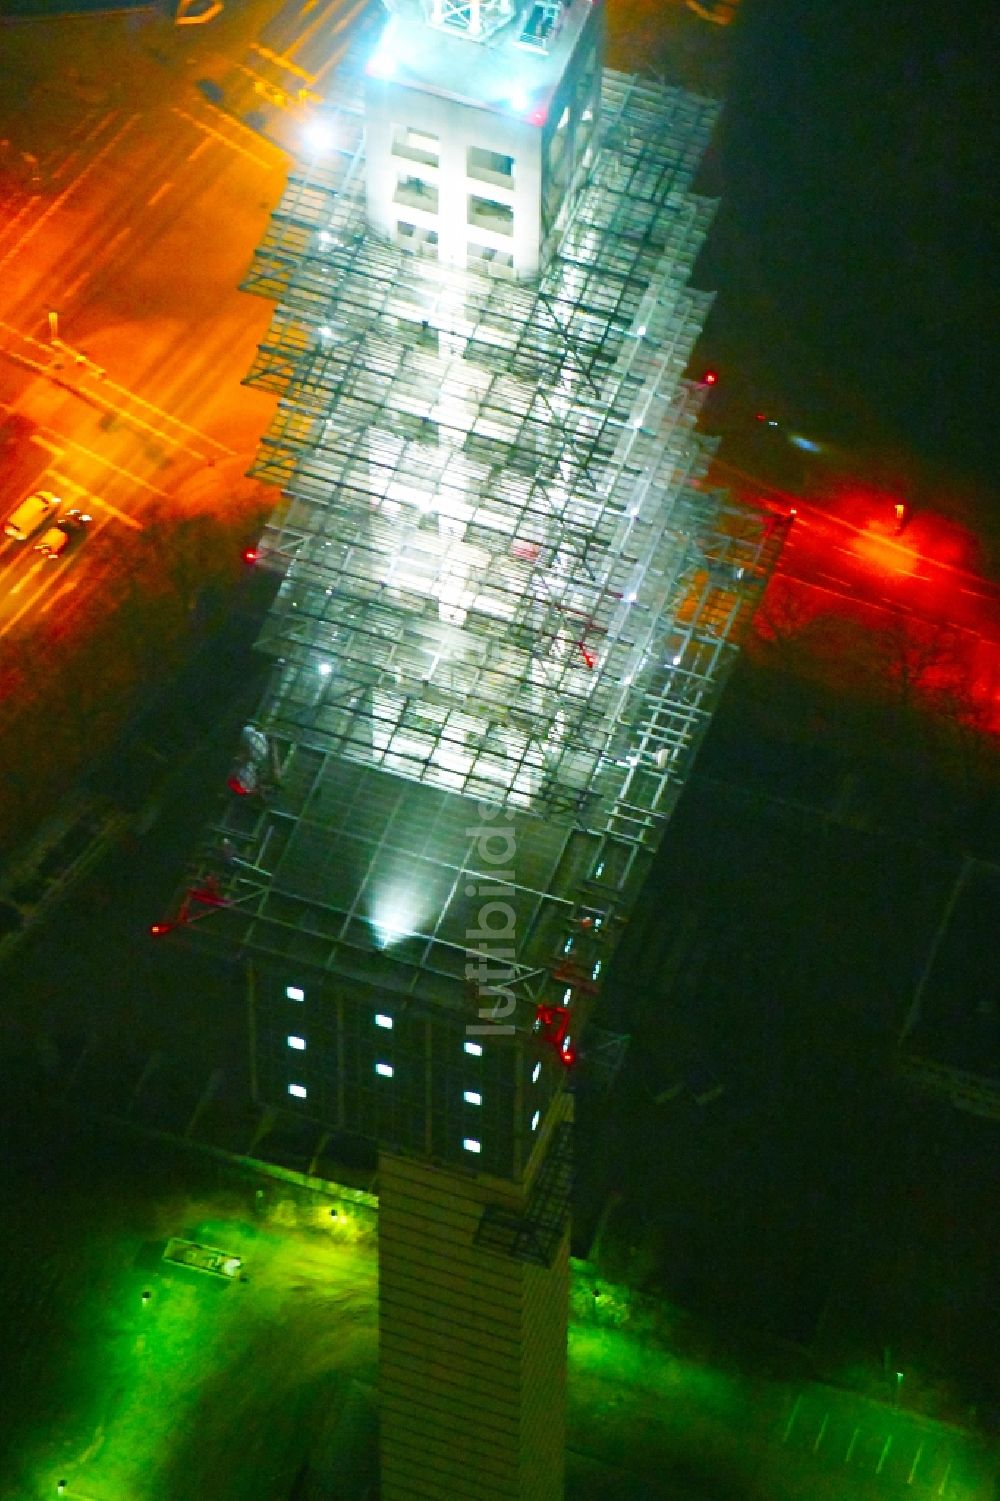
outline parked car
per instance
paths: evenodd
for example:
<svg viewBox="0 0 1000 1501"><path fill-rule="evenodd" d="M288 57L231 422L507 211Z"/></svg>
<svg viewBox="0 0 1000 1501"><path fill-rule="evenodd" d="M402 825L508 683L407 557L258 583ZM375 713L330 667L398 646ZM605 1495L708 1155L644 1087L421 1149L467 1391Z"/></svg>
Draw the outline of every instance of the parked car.
<svg viewBox="0 0 1000 1501"><path fill-rule="evenodd" d="M18 541L26 541L55 513L61 503L60 498L50 491L39 490L21 502L4 523L4 535Z"/></svg>
<svg viewBox="0 0 1000 1501"><path fill-rule="evenodd" d="M50 559L57 559L77 545L82 540L93 517L77 508L73 508L60 517L53 526L49 527L35 544L34 549Z"/></svg>

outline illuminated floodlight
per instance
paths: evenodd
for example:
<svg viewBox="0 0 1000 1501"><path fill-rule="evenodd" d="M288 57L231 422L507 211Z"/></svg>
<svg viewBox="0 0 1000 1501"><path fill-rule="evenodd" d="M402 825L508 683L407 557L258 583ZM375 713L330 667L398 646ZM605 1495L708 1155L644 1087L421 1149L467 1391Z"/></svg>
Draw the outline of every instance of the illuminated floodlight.
<svg viewBox="0 0 1000 1501"><path fill-rule="evenodd" d="M393 1018L386 1014L380 1013L375 1015L374 1020L375 1025L381 1028L389 1030L393 1029Z"/></svg>
<svg viewBox="0 0 1000 1501"><path fill-rule="evenodd" d="M518 112L526 111L528 104L528 96L523 87L515 86L512 90L509 96L509 103L512 109Z"/></svg>
<svg viewBox="0 0 1000 1501"><path fill-rule="evenodd" d="M541 1071L541 1063L536 1061L532 1073L532 1083L536 1083L540 1077Z"/></svg>
<svg viewBox="0 0 1000 1501"><path fill-rule="evenodd" d="M537 1131L541 1117L541 1112L537 1109L532 1116L531 1125L531 1131Z"/></svg>
<svg viewBox="0 0 1000 1501"><path fill-rule="evenodd" d="M369 75L376 78L391 79L396 75L398 64L398 56L387 30L383 35L379 45L366 66L366 70Z"/></svg>
<svg viewBox="0 0 1000 1501"><path fill-rule="evenodd" d="M482 1096L478 1091L466 1090L463 1093L463 1101L468 1104L478 1106L482 1105Z"/></svg>
<svg viewBox="0 0 1000 1501"><path fill-rule="evenodd" d="M336 143L336 132L331 121L318 116L314 116L304 124L302 131L302 142L311 154L317 155L330 151Z"/></svg>
<svg viewBox="0 0 1000 1501"><path fill-rule="evenodd" d="M319 337L324 340L333 339L333 329L327 325L321 325L318 330Z"/></svg>
<svg viewBox="0 0 1000 1501"><path fill-rule="evenodd" d="M469 1138L464 1138L462 1144L464 1150L477 1154L481 1152L481 1144L477 1139Z"/></svg>
<svg viewBox="0 0 1000 1501"><path fill-rule="evenodd" d="M481 1044L470 1041L466 1041L463 1046L466 1053L472 1056L481 1056L483 1051Z"/></svg>
<svg viewBox="0 0 1000 1501"><path fill-rule="evenodd" d="M288 1035L286 1039L286 1043L289 1048L298 1051L306 1050L306 1042L303 1037L296 1035Z"/></svg>
<svg viewBox="0 0 1000 1501"><path fill-rule="evenodd" d="M333 235L326 229L318 231L318 242L323 247L329 247L333 242Z"/></svg>
<svg viewBox="0 0 1000 1501"><path fill-rule="evenodd" d="M370 920L378 947L384 950L412 935L415 931L424 913L424 898L410 884L399 881L377 890L372 901Z"/></svg>
<svg viewBox="0 0 1000 1501"><path fill-rule="evenodd" d="M285 990L286 998L296 1002L303 1002L305 998L305 991L300 987L288 985Z"/></svg>
<svg viewBox="0 0 1000 1501"><path fill-rule="evenodd" d="M376 1074L382 1077L391 1078L394 1074L394 1069L391 1064L384 1062L376 1062L375 1069Z"/></svg>
<svg viewBox="0 0 1000 1501"><path fill-rule="evenodd" d="M303 1099L307 1098L307 1090L305 1086L297 1083L288 1084L288 1092L290 1096Z"/></svg>
<svg viewBox="0 0 1000 1501"><path fill-rule="evenodd" d="M321 661L318 665L317 670L320 676L327 677L333 672L332 666L328 661Z"/></svg>

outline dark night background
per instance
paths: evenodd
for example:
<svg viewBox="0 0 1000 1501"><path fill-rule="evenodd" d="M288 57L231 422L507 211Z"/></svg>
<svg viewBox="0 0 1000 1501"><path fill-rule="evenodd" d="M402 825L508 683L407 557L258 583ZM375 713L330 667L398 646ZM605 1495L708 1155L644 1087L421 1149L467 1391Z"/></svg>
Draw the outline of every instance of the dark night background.
<svg viewBox="0 0 1000 1501"><path fill-rule="evenodd" d="M985 521L993 438L990 357L998 310L993 274L997 242L992 162L997 129L990 68L998 39L995 7L891 0L745 0L738 23L720 32L731 48L726 107L712 188L724 195L718 221L699 269L699 284L720 289L703 345L730 388L719 392L720 424L738 444L760 405L809 435L844 444L877 470L919 481L932 508Z"/></svg>

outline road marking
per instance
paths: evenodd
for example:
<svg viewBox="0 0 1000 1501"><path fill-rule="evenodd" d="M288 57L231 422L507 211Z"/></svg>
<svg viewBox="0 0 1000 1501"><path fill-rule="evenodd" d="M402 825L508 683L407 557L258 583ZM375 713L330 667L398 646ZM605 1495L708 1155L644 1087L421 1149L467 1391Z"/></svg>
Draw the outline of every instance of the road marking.
<svg viewBox="0 0 1000 1501"><path fill-rule="evenodd" d="M204 134L207 139L218 141L245 158L262 167L269 172L273 171L277 164L248 149L210 124L197 118L186 111L175 106L171 107L172 113L185 120L195 128ZM229 124L236 124L223 112L208 103L207 107L212 109L217 113ZM260 139L251 131L256 142ZM287 153L281 152L282 157L287 157Z"/></svg>
<svg viewBox="0 0 1000 1501"><path fill-rule="evenodd" d="M91 274L91 268L83 270L80 274L62 294L62 299L64 304L68 302L75 294Z"/></svg>
<svg viewBox="0 0 1000 1501"><path fill-rule="evenodd" d="M822 1422L813 1445L813 1452L817 1453L824 1436L829 1423L830 1414L828 1410L824 1414Z"/></svg>
<svg viewBox="0 0 1000 1501"><path fill-rule="evenodd" d="M915 1455L906 1483L911 1486L914 1481L918 1465L924 1449L924 1440L921 1440Z"/></svg>
<svg viewBox="0 0 1000 1501"><path fill-rule="evenodd" d="M845 1464L850 1462L859 1436L861 1432L860 1428L856 1427L853 1431L845 1457L844 1462Z"/></svg>
<svg viewBox="0 0 1000 1501"><path fill-rule="evenodd" d="M46 614L52 607L62 596L76 588L79 583L79 579L75 576L73 576L51 595L49 599L41 608L38 613L42 615Z"/></svg>
<svg viewBox="0 0 1000 1501"><path fill-rule="evenodd" d="M27 582L32 579L37 570L46 561L43 557L38 557L33 564L29 564L25 571L17 583L10 588L9 594L14 595L18 594Z"/></svg>
<svg viewBox="0 0 1000 1501"><path fill-rule="evenodd" d="M187 163L193 161L205 150L210 146L211 140L209 136L205 135L201 141L188 155L186 159Z"/></svg>
<svg viewBox="0 0 1000 1501"><path fill-rule="evenodd" d="M115 246L122 240L131 233L131 227L127 226L115 234L111 240L107 242L102 253L102 259Z"/></svg>
<svg viewBox="0 0 1000 1501"><path fill-rule="evenodd" d="M102 497L89 490L77 481L52 469L50 473L53 481L64 487L68 486L72 488L77 495L85 497L91 503L114 516L132 529L140 531L144 529L142 524L127 513L120 510Z"/></svg>
<svg viewBox="0 0 1000 1501"><path fill-rule="evenodd" d="M939 1497L945 1496L951 1469L952 1460L949 1460L942 1480L937 1492Z"/></svg>
<svg viewBox="0 0 1000 1501"><path fill-rule="evenodd" d="M0 270L16 254L23 249L26 245L79 187L103 159L141 117L138 112L129 117L112 138L103 145L86 166L48 206L45 210L8 250L0 260Z"/></svg>
<svg viewBox="0 0 1000 1501"><path fill-rule="evenodd" d="M172 189L174 185L172 181L167 181L147 200L146 205L147 208L154 206L163 196Z"/></svg>
<svg viewBox="0 0 1000 1501"><path fill-rule="evenodd" d="M52 442L41 434L36 432L31 434L28 441L35 443L56 457L61 457L66 450L61 446Z"/></svg>
<svg viewBox="0 0 1000 1501"><path fill-rule="evenodd" d="M892 1442L892 1433L886 1438L875 1472L876 1474L880 1474L890 1450Z"/></svg>
<svg viewBox="0 0 1000 1501"><path fill-rule="evenodd" d="M787 1422L782 1438L783 1443L787 1442L792 1431L802 1400L801 1392L796 1398Z"/></svg>

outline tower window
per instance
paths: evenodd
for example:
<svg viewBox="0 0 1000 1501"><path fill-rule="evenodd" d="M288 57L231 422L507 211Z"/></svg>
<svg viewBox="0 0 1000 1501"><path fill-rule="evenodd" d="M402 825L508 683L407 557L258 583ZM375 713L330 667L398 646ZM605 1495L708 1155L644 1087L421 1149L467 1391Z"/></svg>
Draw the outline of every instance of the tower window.
<svg viewBox="0 0 1000 1501"><path fill-rule="evenodd" d="M305 998L305 991L300 987L288 985L285 990L285 994L288 999L297 1002L303 1002Z"/></svg>
<svg viewBox="0 0 1000 1501"><path fill-rule="evenodd" d="M481 1044L469 1041L466 1041L463 1046L466 1053L475 1056L482 1056L483 1049Z"/></svg>
<svg viewBox="0 0 1000 1501"><path fill-rule="evenodd" d="M438 188L416 175L401 175L398 180L394 196L394 202L409 207L435 214L438 212Z"/></svg>
<svg viewBox="0 0 1000 1501"><path fill-rule="evenodd" d="M397 124L393 126L393 137L392 152L395 156L427 165L437 166L439 162L440 141L437 136L421 129Z"/></svg>
<svg viewBox="0 0 1000 1501"><path fill-rule="evenodd" d="M463 1093L463 1101L468 1104L478 1106L482 1105L482 1096L479 1092L471 1090L465 1090Z"/></svg>
<svg viewBox="0 0 1000 1501"><path fill-rule="evenodd" d="M306 1040L300 1036L294 1035L289 1035L286 1039L286 1044L291 1050L302 1051L306 1048Z"/></svg>
<svg viewBox="0 0 1000 1501"><path fill-rule="evenodd" d="M375 1069L376 1074L382 1077L391 1078L394 1074L394 1070L391 1064L384 1062L376 1062Z"/></svg>
<svg viewBox="0 0 1000 1501"><path fill-rule="evenodd" d="M513 270L513 255L509 252L482 245L470 240L467 245L467 264L471 269L509 272Z"/></svg>
<svg viewBox="0 0 1000 1501"><path fill-rule="evenodd" d="M471 1138L465 1138L462 1143L463 1149L469 1152L477 1154L481 1152L481 1144L479 1140Z"/></svg>
<svg viewBox="0 0 1000 1501"><path fill-rule="evenodd" d="M296 1098L306 1099L307 1095L307 1090L304 1085L297 1083L288 1084L288 1094Z"/></svg>
<svg viewBox="0 0 1000 1501"><path fill-rule="evenodd" d="M513 206L470 193L468 201L468 221L471 226L503 235L512 235L514 214Z"/></svg>
<svg viewBox="0 0 1000 1501"><path fill-rule="evenodd" d="M471 178L499 185L512 184L514 180L514 157L479 147L473 146L467 150L467 175Z"/></svg>
<svg viewBox="0 0 1000 1501"><path fill-rule="evenodd" d="M393 1027L393 1019L390 1015L382 1013L377 1013L374 1018L374 1022L377 1027L391 1030Z"/></svg>
<svg viewBox="0 0 1000 1501"><path fill-rule="evenodd" d="M438 259L438 235L436 231L425 229L405 220L398 220L396 228L397 240L399 244L430 259Z"/></svg>

